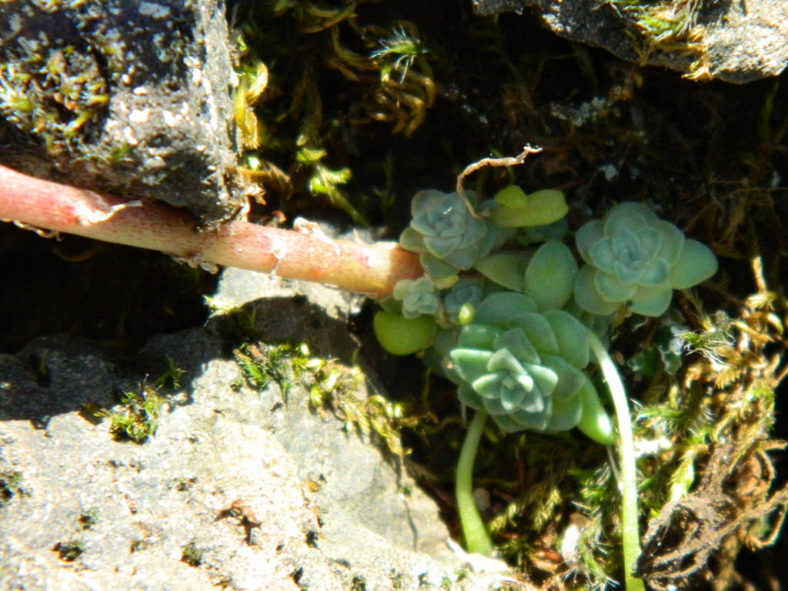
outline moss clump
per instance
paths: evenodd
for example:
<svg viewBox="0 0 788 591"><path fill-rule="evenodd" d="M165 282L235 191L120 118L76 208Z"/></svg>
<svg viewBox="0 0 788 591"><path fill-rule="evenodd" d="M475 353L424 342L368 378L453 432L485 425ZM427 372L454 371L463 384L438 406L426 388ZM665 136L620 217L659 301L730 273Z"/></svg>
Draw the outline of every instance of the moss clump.
<svg viewBox="0 0 788 591"><path fill-rule="evenodd" d="M403 426L412 426L420 420L408 414L408 405L401 402L394 402L376 394L363 398L358 395L364 376L358 366L348 367L334 360L312 355L307 344L282 344L244 343L233 352L248 386L256 390L261 390L273 382L281 389L285 404L294 382L309 393L308 403L312 410L330 409L339 419L344 420L346 429L357 431L365 436L374 435L380 438L385 448L392 454L402 457L410 452L401 445L400 431Z"/></svg>
<svg viewBox="0 0 788 591"><path fill-rule="evenodd" d="M198 567L202 564L203 556L203 550L197 547L195 542L192 541L182 547L182 552L181 561L193 567Z"/></svg>
<svg viewBox="0 0 788 591"><path fill-rule="evenodd" d="M241 173L263 186L267 200L311 197L346 212L356 224L367 224L370 188L354 184L353 154L358 152L355 138L366 139L383 123L392 133L410 136L422 125L437 96L426 44L417 26L408 20L368 23L358 9L366 1L356 0L332 7L316 2L253 3L236 11L237 43L241 57L237 70L240 82L234 93L234 113L241 144Z"/></svg>
<svg viewBox="0 0 788 591"><path fill-rule="evenodd" d="M11 502L14 497L25 493L25 489L22 485L23 476L21 472L17 471L4 471L0 473L0 509Z"/></svg>
<svg viewBox="0 0 788 591"><path fill-rule="evenodd" d="M139 443L143 443L156 432L159 414L163 400L156 390L148 386L143 386L139 392L125 392L122 401L123 409L110 415L110 422L109 432L118 439L127 439Z"/></svg>
<svg viewBox="0 0 788 591"><path fill-rule="evenodd" d="M76 560L86 551L86 547L83 541L78 539L74 539L66 542L59 542L51 549L58 553L60 559L66 562L72 562Z"/></svg>
<svg viewBox="0 0 788 591"><path fill-rule="evenodd" d="M84 512L78 517L78 522L82 530L91 529L98 523L99 519L99 511L96 509L91 509Z"/></svg>

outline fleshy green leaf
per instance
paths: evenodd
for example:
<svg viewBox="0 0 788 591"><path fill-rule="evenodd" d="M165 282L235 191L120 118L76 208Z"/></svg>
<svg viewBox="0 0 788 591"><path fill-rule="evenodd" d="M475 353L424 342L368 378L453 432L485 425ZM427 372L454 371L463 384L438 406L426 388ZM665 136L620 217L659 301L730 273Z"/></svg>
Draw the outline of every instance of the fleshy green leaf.
<svg viewBox="0 0 788 591"><path fill-rule="evenodd" d="M594 276L597 270L589 265L585 265L580 270L576 278L574 292L575 301L583 309L593 314L604 315L612 314L622 305L617 302L613 302L603 299L595 287Z"/></svg>
<svg viewBox="0 0 788 591"><path fill-rule="evenodd" d="M558 353L575 367L582 369L588 365L590 354L589 347L587 343L587 329L582 323L569 313L558 310L552 310L543 314L554 332L558 346Z"/></svg>
<svg viewBox="0 0 788 591"><path fill-rule="evenodd" d="M505 348L502 348L495 351L489 359L487 366L488 372L508 372L517 375L525 373L522 365L511 351Z"/></svg>
<svg viewBox="0 0 788 591"><path fill-rule="evenodd" d="M588 253L590 264L610 274L614 273L614 268L616 261L616 256L613 249L613 239L604 236L592 245Z"/></svg>
<svg viewBox="0 0 788 591"><path fill-rule="evenodd" d="M567 401L554 400L552 402L552 410L549 421L545 428L546 431L565 431L573 428L577 426L582 416L582 405L577 403L573 398Z"/></svg>
<svg viewBox="0 0 788 591"><path fill-rule="evenodd" d="M607 412L602 405L593 384L586 377L584 385L580 389L578 394L582 405L582 415L578 424L579 430L593 440L603 445L611 445L615 444L616 440L613 424Z"/></svg>
<svg viewBox="0 0 788 591"><path fill-rule="evenodd" d="M633 284L626 284L621 281L615 276L614 276L598 270L594 272L594 286L599 295L605 300L612 302L616 302L623 303L632 297L637 289L637 285Z"/></svg>
<svg viewBox="0 0 788 591"><path fill-rule="evenodd" d="M466 405L476 410L485 410L483 401L481 397L478 393L476 393L470 385L465 383L461 383L458 388L458 397L461 403Z"/></svg>
<svg viewBox="0 0 788 591"><path fill-rule="evenodd" d="M527 267L525 274L524 289L526 294L533 298L540 310L557 309L563 307L571 298L576 274L578 269L574 257L569 249L564 243L557 240L547 240L536 252Z"/></svg>
<svg viewBox="0 0 788 591"><path fill-rule="evenodd" d="M443 200L446 194L436 189L428 189L417 192L414 196L411 202L411 215L414 219L423 217L428 214L431 209L435 207L435 204Z"/></svg>
<svg viewBox="0 0 788 591"><path fill-rule="evenodd" d="M476 322L500 326L508 326L508 322L512 316L524 312L535 312L537 308L532 299L526 295L512 292L497 292L488 296L477 306Z"/></svg>
<svg viewBox="0 0 788 591"><path fill-rule="evenodd" d="M631 310L636 313L646 316L655 317L662 315L669 307L672 297L672 289L667 285L653 287L643 286L638 288L631 300Z"/></svg>
<svg viewBox="0 0 788 591"><path fill-rule="evenodd" d="M449 357L455 363L457 372L462 379L469 383L488 373L487 365L493 354L489 351L484 351L476 349L456 348L449 353Z"/></svg>
<svg viewBox="0 0 788 591"><path fill-rule="evenodd" d="M458 268L454 267L427 253L422 253L419 257L421 265L425 272L431 277L437 279L444 279L456 274L459 270Z"/></svg>
<svg viewBox="0 0 788 591"><path fill-rule="evenodd" d="M554 403L558 401L568 401L575 397L583 383L583 375L581 371L569 364L566 360L559 356L555 355L544 355L542 359L542 365L551 369L557 376L558 380L552 393Z"/></svg>
<svg viewBox="0 0 788 591"><path fill-rule="evenodd" d="M523 279L527 262L530 257L525 253L503 253L495 253L484 257L474 263L474 268L490 280L508 289L515 291L523 291Z"/></svg>
<svg viewBox="0 0 788 591"><path fill-rule="evenodd" d="M537 431L543 431L549 426L549 417L552 411L552 401L547 401L544 411L540 413L521 411L493 417L496 422L502 430L509 433L513 433L529 429Z"/></svg>
<svg viewBox="0 0 788 591"><path fill-rule="evenodd" d="M669 266L674 266L679 259L684 245L685 239L683 232L673 224L664 220L656 220L651 226L661 233L662 237L659 250L656 253L658 257L666 261Z"/></svg>
<svg viewBox="0 0 788 591"><path fill-rule="evenodd" d="M408 355L429 347L434 340L437 329L434 317L424 315L414 319L408 319L394 313L378 311L373 320L373 328L377 338L383 348L390 353L396 355Z"/></svg>
<svg viewBox="0 0 788 591"><path fill-rule="evenodd" d="M687 239L678 263L672 268L668 277L668 283L675 289L687 289L713 276L718 271L718 262L713 252L705 245L695 240Z"/></svg>
<svg viewBox="0 0 788 591"><path fill-rule="evenodd" d="M639 241L647 258L652 259L660 252L663 238L662 233L656 228L652 226L641 229L637 234L637 238Z"/></svg>
<svg viewBox="0 0 788 591"><path fill-rule="evenodd" d="M413 252L421 253L427 250L424 244L423 236L418 232L412 228L408 227L401 233L399 241L400 246L404 249Z"/></svg>
<svg viewBox="0 0 788 591"><path fill-rule="evenodd" d="M662 259L654 259L644 270L640 277L639 282L641 285L650 286L657 286L665 283L668 277L670 270L668 263Z"/></svg>
<svg viewBox="0 0 788 591"><path fill-rule="evenodd" d="M614 207L606 214L604 224L604 234L608 236L612 236L623 230L636 230L652 222L658 220L656 216L648 207L636 202L624 202Z"/></svg>
<svg viewBox="0 0 788 591"><path fill-rule="evenodd" d="M458 347L477 349L485 349L490 350L494 348L496 340L500 334L501 330L491 325L486 325L475 322L463 327L458 338L457 343Z"/></svg>
<svg viewBox="0 0 788 591"><path fill-rule="evenodd" d="M555 388L558 381L558 376L555 371L545 366L533 364L525 364L525 368L533 380L535 384L534 390L540 392L544 396L549 396Z"/></svg>
<svg viewBox="0 0 788 591"><path fill-rule="evenodd" d="M628 266L634 264L642 264L649 260L650 255L643 246L638 236L639 232L644 232L649 228L640 228L637 233L634 231L626 229L622 229L612 236L611 246L616 263L620 263Z"/></svg>
<svg viewBox="0 0 788 591"><path fill-rule="evenodd" d="M593 220L583 225L577 232L575 236L576 245L581 256L588 264L593 264L590 252L593 246L600 240L604 238L604 226L601 220Z"/></svg>
<svg viewBox="0 0 788 591"><path fill-rule="evenodd" d="M497 192L493 199L501 205L511 208L523 208L527 206L528 200L526 195L522 188L516 185L510 185Z"/></svg>
<svg viewBox="0 0 788 591"><path fill-rule="evenodd" d="M518 359L526 362L535 363L540 363L540 356L532 344L528 339L522 329L516 328L508 330L500 335L496 340L494 346L496 348L503 348L509 351Z"/></svg>
<svg viewBox="0 0 788 591"><path fill-rule="evenodd" d="M511 325L516 326L524 332L527 338L534 346L539 353L543 353L558 354L558 343L550 325L542 314L534 313L524 313L513 316L510 320Z"/></svg>
<svg viewBox="0 0 788 591"><path fill-rule="evenodd" d="M492 211L489 218L493 224L504 228L525 227L550 224L564 217L569 210L563 192L556 190L544 189L525 196L524 206L520 207L501 205ZM520 199L515 198L508 200L513 204Z"/></svg>

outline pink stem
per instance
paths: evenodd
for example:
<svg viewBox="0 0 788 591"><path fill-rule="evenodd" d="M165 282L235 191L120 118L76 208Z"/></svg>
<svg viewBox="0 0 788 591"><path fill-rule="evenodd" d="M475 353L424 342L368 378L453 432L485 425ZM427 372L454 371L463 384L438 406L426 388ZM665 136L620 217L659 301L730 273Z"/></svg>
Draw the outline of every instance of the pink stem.
<svg viewBox="0 0 788 591"><path fill-rule="evenodd" d="M420 276L422 271L417 257L392 243L367 245L318 237L295 231L278 229L237 221L222 225L215 231L196 232L194 219L181 210L158 204L146 203L135 206L128 200L35 178L0 166L0 220L17 222L34 228L79 235L94 239L160 251L190 261L237 267L267 273L274 272L282 277L333 284L340 288L376 296L390 293L398 280Z"/></svg>

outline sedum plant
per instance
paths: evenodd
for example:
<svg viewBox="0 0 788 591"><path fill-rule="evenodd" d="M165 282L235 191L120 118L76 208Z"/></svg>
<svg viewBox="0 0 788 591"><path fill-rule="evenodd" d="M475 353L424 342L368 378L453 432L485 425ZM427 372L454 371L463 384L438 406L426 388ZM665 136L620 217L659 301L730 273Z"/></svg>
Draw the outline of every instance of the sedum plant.
<svg viewBox="0 0 788 591"><path fill-rule="evenodd" d="M506 433L528 430L550 433L577 428L597 443L618 446L622 495L622 542L627 590L641 590L644 584L632 574L639 551L636 468L628 406L623 384L602 340L612 314L623 307L650 317L666 312L674 289L685 289L712 276L718 265L709 248L685 237L681 231L639 203L623 203L611 209L603 219L591 221L577 231L576 242L583 266L579 267L573 251L561 240L567 234L565 198L560 191L544 190L529 194L511 185L475 210L476 197L433 190L418 192L412 204L413 221L401 236L400 246L419 254L425 276L416 280L401 280L375 319L375 331L383 347L395 354L421 351L426 364L457 384L459 402L475 411L457 464L455 494L467 550L490 555L494 548L473 500L472 472L475 455L488 416ZM615 428L585 370L593 359L607 382L616 416Z"/></svg>
<svg viewBox="0 0 788 591"><path fill-rule="evenodd" d="M403 233L400 239L400 245L405 249L419 254L421 265L430 277L437 279L447 278L472 267L477 260L505 240L510 233L494 225L488 220L475 214L465 199L457 193L445 193L435 190L419 191L414 197L411 205L412 217L410 225ZM475 202L475 194L469 193L468 198Z"/></svg>
<svg viewBox="0 0 788 591"><path fill-rule="evenodd" d="M594 314L610 314L625 306L637 313L647 316L659 316L669 308L673 289L686 289L714 275L717 269L717 261L710 249L698 241L685 239L684 235L674 224L660 219L650 210L640 203L626 202L613 207L602 220L594 220L581 227L576 234L577 248L586 264L580 271L576 282L575 297L580 307Z"/></svg>
<svg viewBox="0 0 788 591"><path fill-rule="evenodd" d="M613 444L613 428L601 408L594 386L582 371L588 364L590 357L585 335L588 330L572 315L560 310L551 310L541 314L533 300L524 294L503 291L491 294L478 305L473 321L461 328L455 347L448 353L451 363L449 375L459 383L458 396L463 404L478 411L488 413L505 432L515 432L528 429L543 432L554 432L568 430L578 426L592 438L604 444Z"/></svg>

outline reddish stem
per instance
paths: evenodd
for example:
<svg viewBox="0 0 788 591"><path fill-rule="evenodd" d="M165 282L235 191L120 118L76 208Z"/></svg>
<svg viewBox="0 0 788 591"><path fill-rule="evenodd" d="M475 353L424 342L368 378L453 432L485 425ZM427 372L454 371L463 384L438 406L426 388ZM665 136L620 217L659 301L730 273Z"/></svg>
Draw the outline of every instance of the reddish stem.
<svg viewBox="0 0 788 591"><path fill-rule="evenodd" d="M398 280L420 276L422 271L417 257L392 243L362 244L332 240L295 231L276 229L239 221L223 224L215 231L196 232L194 219L181 210L159 204L145 203L134 206L128 200L35 178L0 166L0 220L17 222L35 228L78 235L99 240L161 251L190 261L237 267L267 273L274 272L283 277L333 284L343 289L375 295L389 294Z"/></svg>

